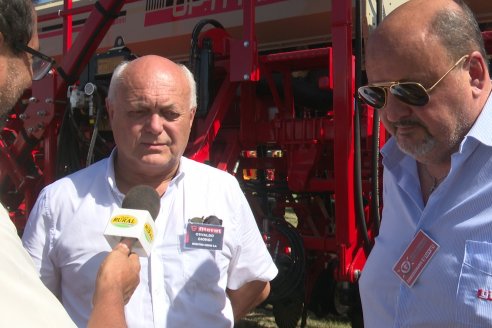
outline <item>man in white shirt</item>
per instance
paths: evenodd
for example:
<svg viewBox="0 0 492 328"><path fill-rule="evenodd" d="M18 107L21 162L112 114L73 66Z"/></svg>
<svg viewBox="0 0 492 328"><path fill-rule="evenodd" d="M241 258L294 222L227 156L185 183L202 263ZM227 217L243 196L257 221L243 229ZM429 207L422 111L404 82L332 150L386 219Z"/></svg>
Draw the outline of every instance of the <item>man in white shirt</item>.
<svg viewBox="0 0 492 328"><path fill-rule="evenodd" d="M277 269L264 243L252 213L236 179L230 174L183 157L188 140L196 108L196 89L193 77L187 68L159 56L145 56L119 66L113 74L106 103L116 144L111 156L62 179L43 189L31 214L22 240L34 260L44 282L62 301L65 307L78 326L85 326L90 312L90 300L93 289L94 269L102 261L98 254L111 248L102 233L113 209L120 207L125 194L134 186L144 184L151 186L160 194L160 211L155 221L156 227L154 245L149 258L141 257L141 282L125 309L128 325L134 327L233 327L234 323L269 295L269 282L277 275ZM202 224L195 222L214 216L218 218L217 225ZM205 235L194 234L195 229L204 229ZM201 239L193 245L193 237Z"/></svg>
<svg viewBox="0 0 492 328"><path fill-rule="evenodd" d="M2 243L0 250L0 327L75 327L75 325L57 299L42 283L30 257L23 247L16 229L4 207L0 204L0 239ZM41 77L33 62L38 59L31 54L39 49L35 12L30 0L0 0L0 115L4 115L13 107L24 90L29 87L34 76ZM95 293L91 298L94 307L88 327L126 327L123 305L127 302L138 283L139 264L136 255L131 255L128 247L120 244L105 259L101 267L94 267L95 274L99 271ZM106 256L102 253L101 258Z"/></svg>

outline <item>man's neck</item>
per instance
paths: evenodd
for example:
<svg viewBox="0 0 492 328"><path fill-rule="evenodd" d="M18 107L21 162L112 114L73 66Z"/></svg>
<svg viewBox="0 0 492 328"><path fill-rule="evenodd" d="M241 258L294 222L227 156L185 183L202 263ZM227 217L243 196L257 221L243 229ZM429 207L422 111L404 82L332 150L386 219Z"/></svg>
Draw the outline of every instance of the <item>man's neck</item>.
<svg viewBox="0 0 492 328"><path fill-rule="evenodd" d="M118 164L118 162L115 158L115 176L116 184L120 192L125 194L133 187L137 185L148 185L154 188L158 193L161 197L165 192L169 184L172 180L176 174L179 166L175 168L169 172L164 172L162 171L154 173L148 171L146 172L141 172L130 170L126 170Z"/></svg>

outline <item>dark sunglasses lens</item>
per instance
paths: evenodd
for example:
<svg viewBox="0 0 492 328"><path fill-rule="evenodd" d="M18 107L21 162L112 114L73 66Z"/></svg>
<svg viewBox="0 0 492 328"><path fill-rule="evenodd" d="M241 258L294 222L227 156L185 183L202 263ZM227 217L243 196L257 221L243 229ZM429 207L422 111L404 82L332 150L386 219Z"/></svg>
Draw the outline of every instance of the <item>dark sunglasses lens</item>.
<svg viewBox="0 0 492 328"><path fill-rule="evenodd" d="M369 105L375 108L382 108L385 104L386 93L384 89L384 88L379 87L363 86L365 87L360 87L358 90L359 95L364 102Z"/></svg>
<svg viewBox="0 0 492 328"><path fill-rule="evenodd" d="M52 66L52 62L46 61L40 58L33 56L32 68L33 72L33 80L36 81L41 79L45 77L46 75L50 70Z"/></svg>
<svg viewBox="0 0 492 328"><path fill-rule="evenodd" d="M417 83L401 83L393 85L390 89L391 94L398 98L401 101L407 104L415 106L423 106L427 104L429 100L429 95L421 85Z"/></svg>

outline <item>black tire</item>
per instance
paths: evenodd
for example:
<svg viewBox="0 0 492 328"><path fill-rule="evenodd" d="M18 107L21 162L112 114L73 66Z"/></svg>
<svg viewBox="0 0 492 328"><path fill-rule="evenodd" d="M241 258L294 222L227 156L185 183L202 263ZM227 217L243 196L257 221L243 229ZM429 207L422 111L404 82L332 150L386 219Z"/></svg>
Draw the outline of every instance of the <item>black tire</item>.
<svg viewBox="0 0 492 328"><path fill-rule="evenodd" d="M304 307L304 303L302 299L298 298L291 298L282 301L276 302L273 306L273 314L278 328L296 328L303 312Z"/></svg>

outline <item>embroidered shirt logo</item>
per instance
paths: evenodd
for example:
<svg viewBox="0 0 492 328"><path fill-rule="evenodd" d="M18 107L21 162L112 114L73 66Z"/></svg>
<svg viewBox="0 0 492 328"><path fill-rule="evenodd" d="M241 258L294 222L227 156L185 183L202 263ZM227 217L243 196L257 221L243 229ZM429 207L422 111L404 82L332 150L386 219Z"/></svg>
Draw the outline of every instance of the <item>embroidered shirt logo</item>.
<svg viewBox="0 0 492 328"><path fill-rule="evenodd" d="M492 290L480 289L478 289L477 296L478 298L489 301L492 301Z"/></svg>

